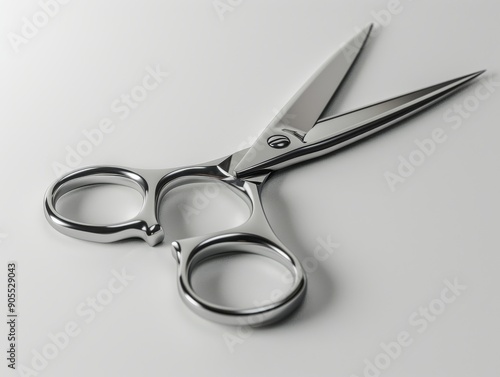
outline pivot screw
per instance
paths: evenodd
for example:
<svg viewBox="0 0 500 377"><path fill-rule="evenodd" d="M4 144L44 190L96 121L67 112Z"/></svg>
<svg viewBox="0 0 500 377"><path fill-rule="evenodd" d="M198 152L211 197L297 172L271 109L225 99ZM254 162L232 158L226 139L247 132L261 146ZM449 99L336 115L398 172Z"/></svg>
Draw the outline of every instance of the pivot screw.
<svg viewBox="0 0 500 377"><path fill-rule="evenodd" d="M280 149L285 148L289 146L290 142L289 138L283 135L274 135L270 137L269 137L267 141L268 145L272 147L273 148Z"/></svg>

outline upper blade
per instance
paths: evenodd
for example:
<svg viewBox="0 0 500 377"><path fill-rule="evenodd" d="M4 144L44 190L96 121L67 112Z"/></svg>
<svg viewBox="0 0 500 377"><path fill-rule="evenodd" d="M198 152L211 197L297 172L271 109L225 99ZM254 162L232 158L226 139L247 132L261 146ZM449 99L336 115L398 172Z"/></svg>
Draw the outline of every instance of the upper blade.
<svg viewBox="0 0 500 377"><path fill-rule="evenodd" d="M270 136L277 135L283 131L302 136L313 127L344 79L359 55L372 29L371 24L354 37L324 63L290 100L268 125L250 149L247 156L244 156L237 168L244 169L251 164L257 154L261 158L272 159L283 152L268 146L268 140Z"/></svg>
<svg viewBox="0 0 500 377"><path fill-rule="evenodd" d="M307 131L311 129L317 121L328 103L335 93L357 58L369 35L373 25L369 25L354 37L332 56L318 69L289 101L270 124L270 126L280 122L284 127L297 131Z"/></svg>
<svg viewBox="0 0 500 377"><path fill-rule="evenodd" d="M281 154L270 159L254 158L252 164L243 168L241 162L235 169L237 175L243 177L254 176L262 174L329 153L381 130L397 122L414 114L455 91L485 71L480 71L416 91L337 116L323 119L314 126L303 138L300 145L296 143L291 143L289 148L283 149Z"/></svg>

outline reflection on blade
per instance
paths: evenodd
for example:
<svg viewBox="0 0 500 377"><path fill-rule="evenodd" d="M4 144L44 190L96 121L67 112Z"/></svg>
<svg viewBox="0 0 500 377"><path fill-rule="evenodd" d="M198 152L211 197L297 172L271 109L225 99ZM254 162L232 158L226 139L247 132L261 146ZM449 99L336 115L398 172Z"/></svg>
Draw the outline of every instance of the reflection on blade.
<svg viewBox="0 0 500 377"><path fill-rule="evenodd" d="M317 121L330 100L344 79L359 55L372 29L373 25L369 25L348 42L337 52L324 63L309 79L280 112L278 115L279 120L286 119L286 127L298 131L309 131Z"/></svg>
<svg viewBox="0 0 500 377"><path fill-rule="evenodd" d="M261 154L245 167L240 163L236 168L237 176L246 177L254 176L284 168L310 159L322 156L384 129L393 124L414 114L455 91L471 80L483 73L484 71L474 73L385 101L321 121L314 126L304 137L300 144L296 142L287 150L281 149L282 153L271 157L266 156L262 159Z"/></svg>
<svg viewBox="0 0 500 377"><path fill-rule="evenodd" d="M356 35L322 65L298 91L269 124L242 159L236 169L237 171L246 169L265 160L272 159L281 154L280 150L268 145L268 140L271 136L280 135L283 131L300 138L315 125L327 105L355 62L366 42L372 28L371 24ZM294 137L293 144L301 143Z"/></svg>
<svg viewBox="0 0 500 377"><path fill-rule="evenodd" d="M337 139L338 142L347 141L344 139L356 138L356 140L363 135L368 135L378 130L382 129L423 109L427 106L449 94L461 86L484 72L483 70L475 73L458 78L407 94L372 105L337 116L326 119L315 125L313 129L307 133L304 139L305 143L316 143L328 139L333 142Z"/></svg>

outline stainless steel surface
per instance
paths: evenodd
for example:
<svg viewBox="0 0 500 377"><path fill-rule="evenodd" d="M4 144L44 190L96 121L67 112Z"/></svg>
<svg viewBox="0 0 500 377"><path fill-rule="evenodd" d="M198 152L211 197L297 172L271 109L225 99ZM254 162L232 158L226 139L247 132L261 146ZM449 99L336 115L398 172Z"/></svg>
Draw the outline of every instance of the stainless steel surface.
<svg viewBox="0 0 500 377"><path fill-rule="evenodd" d="M449 95L485 71L480 71L435 85L407 94L403 95L339 115L322 119L309 131L304 136L298 135L291 139L291 143L277 152L275 148L260 147L263 151L244 159L236 168L238 176L243 177L268 173L277 170L330 153L382 130L418 112ZM287 129L281 129L283 134ZM278 132L274 128L271 132ZM268 132L267 128L264 133Z"/></svg>
<svg viewBox="0 0 500 377"><path fill-rule="evenodd" d="M306 134L316 123L326 107L335 94L365 45L374 25L369 25L350 40L338 51L333 54L303 85L276 116L257 139L250 150L237 167L237 174L253 175L246 173L263 162L271 160L282 155L284 151L290 151L301 147L303 143L303 138ZM284 136L290 137L290 142L284 149L276 149L268 145L268 138Z"/></svg>
<svg viewBox="0 0 500 377"><path fill-rule="evenodd" d="M318 119L361 51L371 30L369 25L324 64L298 92L266 129L251 148L237 152L230 156L204 164L179 168L154 170L131 169L114 166L102 166L85 168L68 174L53 184L46 193L44 206L46 218L53 227L62 233L80 239L99 242L111 242L131 238L143 238L151 247L163 241L166 232L158 221L158 208L162 197L172 189L194 182L213 180L223 183L249 205L250 217L242 225L226 230L175 241L172 245L173 255L178 264L178 287L182 299L192 311L210 320L233 325L257 325L269 323L283 318L300 305L306 292L306 277L300 262L275 235L266 217L260 198L261 189L272 172L295 163L323 155L380 130L422 109L462 86L482 72L472 74L338 116L325 119ZM243 308L226 307L206 301L196 293L191 284L191 276L194 268L209 258L219 257L230 253L250 253L273 259L283 265L292 275L293 281L289 291L277 300L262 306ZM64 195L75 190L101 184L123 185L136 189L143 197L143 204L139 214L124 222L107 225L92 224L75 221L61 215L57 209L57 202Z"/></svg>
<svg viewBox="0 0 500 377"><path fill-rule="evenodd" d="M101 242L112 242L132 238L143 238L151 247L163 241L166 232L158 221L159 205L163 197L174 188L196 182L214 180L223 183L247 203L250 210L250 217L245 223L235 228L188 239L175 241L172 245L173 256L178 263L178 284L180 295L185 303L190 309L206 318L220 323L234 325L262 325L281 319L295 309L303 299L306 289L306 277L299 261L275 235L265 216L260 197L260 190L265 177L256 183L239 179L233 176L228 172L246 151L240 151L226 158L200 165L174 169L146 170L132 169L113 166L89 167L69 174L56 182L48 189L44 203L46 218L52 226L63 234L88 241ZM292 287L281 298L263 306L244 308L235 308L218 305L206 301L196 293L191 284L191 275L194 268L208 258L227 255L231 253L250 253L273 259L284 266L290 273L293 279ZM63 216L57 211L57 203L60 198L71 191L101 184L111 184L122 185L136 189L143 197L143 206L136 216L122 223L107 225L98 225L74 221Z"/></svg>

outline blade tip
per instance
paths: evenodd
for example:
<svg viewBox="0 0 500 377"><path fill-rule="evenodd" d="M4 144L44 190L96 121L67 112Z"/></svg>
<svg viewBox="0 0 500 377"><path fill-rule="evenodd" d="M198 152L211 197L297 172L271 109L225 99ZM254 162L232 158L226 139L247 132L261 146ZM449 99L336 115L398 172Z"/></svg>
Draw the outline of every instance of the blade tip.
<svg viewBox="0 0 500 377"><path fill-rule="evenodd" d="M374 27L374 23L370 23L364 27L359 34L360 34L361 36L362 34L366 41L367 37L368 38Z"/></svg>
<svg viewBox="0 0 500 377"><path fill-rule="evenodd" d="M480 76L482 74L486 72L486 69L483 69L479 70L468 75L468 76L473 78L474 77Z"/></svg>
<svg viewBox="0 0 500 377"><path fill-rule="evenodd" d="M476 78L486 72L486 69L482 69L482 70L477 71L464 76L461 78L465 79L465 83L466 82L470 81Z"/></svg>
<svg viewBox="0 0 500 377"><path fill-rule="evenodd" d="M375 24L371 23L364 28L357 32L357 34L345 45L349 45L349 44L353 45L358 49L358 53L362 50L366 43Z"/></svg>
<svg viewBox="0 0 500 377"><path fill-rule="evenodd" d="M449 81L449 83L451 83L460 86L470 82L482 74L486 72L486 70L484 69L472 73L461 76Z"/></svg>

